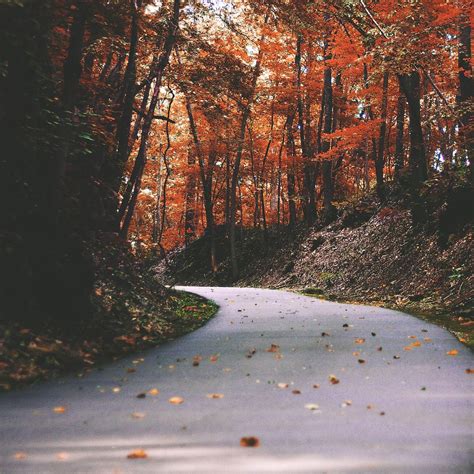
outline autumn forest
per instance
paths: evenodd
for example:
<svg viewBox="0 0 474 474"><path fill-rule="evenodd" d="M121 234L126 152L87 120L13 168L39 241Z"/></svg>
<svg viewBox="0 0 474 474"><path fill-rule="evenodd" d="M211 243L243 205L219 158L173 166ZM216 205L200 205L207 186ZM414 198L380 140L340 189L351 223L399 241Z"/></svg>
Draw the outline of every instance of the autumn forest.
<svg viewBox="0 0 474 474"><path fill-rule="evenodd" d="M77 273L86 283L90 262L83 256L87 242L102 236L129 242L134 253L151 253L164 259L169 251L205 235L209 242L209 267L216 271L215 233L226 232L234 279L239 276L238 229L245 228L267 229L331 223L343 205L373 191L383 203L389 186L399 185L407 195L416 196L423 181L451 172L460 180L472 177L473 150L473 85L471 61L471 6L469 0L366 0L268 1L176 0L172 1L120 0L1 1L0 85L2 150L2 245L5 249L5 297L8 302L27 277L29 292L20 311L29 311L59 287L77 300L76 281L64 282L63 274Z"/></svg>

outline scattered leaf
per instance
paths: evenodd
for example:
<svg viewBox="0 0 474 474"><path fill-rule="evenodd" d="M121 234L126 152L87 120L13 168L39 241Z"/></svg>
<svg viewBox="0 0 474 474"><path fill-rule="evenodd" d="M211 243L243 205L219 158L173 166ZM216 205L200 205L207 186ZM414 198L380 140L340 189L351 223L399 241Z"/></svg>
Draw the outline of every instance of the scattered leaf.
<svg viewBox="0 0 474 474"><path fill-rule="evenodd" d="M313 387L315 389L319 389L320 387L320 385L318 384L314 384Z"/></svg>
<svg viewBox="0 0 474 474"><path fill-rule="evenodd" d="M450 356L456 356L458 355L458 351L454 349L452 350L447 352L446 354Z"/></svg>
<svg viewBox="0 0 474 474"><path fill-rule="evenodd" d="M301 391L297 389L293 390L292 389L292 394L298 395L301 394Z"/></svg>
<svg viewBox="0 0 474 474"><path fill-rule="evenodd" d="M270 347L266 349L267 352L276 353L280 351L280 346L272 343Z"/></svg>
<svg viewBox="0 0 474 474"><path fill-rule="evenodd" d="M314 411L319 410L319 405L311 403L307 404L306 403L304 407L309 410Z"/></svg>
<svg viewBox="0 0 474 474"><path fill-rule="evenodd" d="M248 436L250 437L242 437L240 441L240 446L245 447L258 447L260 444L260 442L258 438L253 436Z"/></svg>
<svg viewBox="0 0 474 474"><path fill-rule="evenodd" d="M145 414L141 412L135 412L131 414L132 418L137 419L143 419L145 416Z"/></svg>
<svg viewBox="0 0 474 474"><path fill-rule="evenodd" d="M323 337L330 336L330 334L325 332L322 332L321 335Z"/></svg>
<svg viewBox="0 0 474 474"><path fill-rule="evenodd" d="M474 369L467 368L469 369L465 369L465 372L468 374L474 374Z"/></svg>
<svg viewBox="0 0 474 474"><path fill-rule="evenodd" d="M277 386L278 388L283 389L288 388L289 384L287 383L278 383Z"/></svg>
<svg viewBox="0 0 474 474"><path fill-rule="evenodd" d="M214 363L218 361L219 357L219 354L214 354L216 355L211 355L209 359L210 361L210 362Z"/></svg>
<svg viewBox="0 0 474 474"><path fill-rule="evenodd" d="M148 391L149 396L150 395L153 396L157 396L160 392L157 388L153 388Z"/></svg>
<svg viewBox="0 0 474 474"><path fill-rule="evenodd" d="M383 411L379 413L382 417L383 416L385 415L385 412Z"/></svg>
<svg viewBox="0 0 474 474"><path fill-rule="evenodd" d="M359 364L365 364L366 361L363 359L358 359Z"/></svg>
<svg viewBox="0 0 474 474"><path fill-rule="evenodd" d="M129 453L127 456L128 459L143 459L148 458L148 456L146 452L142 449L138 449Z"/></svg>
<svg viewBox="0 0 474 474"><path fill-rule="evenodd" d="M394 355L393 358L397 360L401 358L400 357L399 355Z"/></svg>
<svg viewBox="0 0 474 474"><path fill-rule="evenodd" d="M354 342L356 343L354 344L361 345L365 343L365 339L363 338L356 338Z"/></svg>
<svg viewBox="0 0 474 474"><path fill-rule="evenodd" d="M13 457L17 460L23 460L27 458L27 454L24 452L16 452Z"/></svg>
<svg viewBox="0 0 474 474"><path fill-rule="evenodd" d="M66 452L60 452L56 454L56 459L62 461L68 460L70 457L70 455Z"/></svg>
<svg viewBox="0 0 474 474"><path fill-rule="evenodd" d="M340 382L340 381L336 376L331 374L329 377L329 380L331 384L336 385L334 384L339 384Z"/></svg>
<svg viewBox="0 0 474 474"><path fill-rule="evenodd" d="M212 394L207 394L207 398L214 399L220 399L224 398L224 395L220 393L210 393Z"/></svg>
<svg viewBox="0 0 474 474"><path fill-rule="evenodd" d="M169 403L177 405L181 404L185 401L184 400L182 397L174 396L176 397L172 397L169 399Z"/></svg>
<svg viewBox="0 0 474 474"><path fill-rule="evenodd" d="M113 393L119 393L121 390L121 388L119 387L114 387L112 390Z"/></svg>
<svg viewBox="0 0 474 474"><path fill-rule="evenodd" d="M143 399L146 397L146 393L139 393L136 397L136 398Z"/></svg>
<svg viewBox="0 0 474 474"><path fill-rule="evenodd" d="M62 406L56 406L58 407L54 407L53 410L54 413L62 414L66 412L66 407Z"/></svg>

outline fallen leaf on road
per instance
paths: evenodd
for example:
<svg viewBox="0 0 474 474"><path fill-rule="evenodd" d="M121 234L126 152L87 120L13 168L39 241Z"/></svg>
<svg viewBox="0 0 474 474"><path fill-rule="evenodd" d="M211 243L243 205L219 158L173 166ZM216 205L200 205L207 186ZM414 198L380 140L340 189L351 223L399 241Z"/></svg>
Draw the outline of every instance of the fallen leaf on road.
<svg viewBox="0 0 474 474"><path fill-rule="evenodd" d="M219 357L219 354L215 354L215 355L210 356L209 360L214 363L218 361Z"/></svg>
<svg viewBox="0 0 474 474"><path fill-rule="evenodd" d="M280 351L280 346L272 343L270 347L265 350L268 352L275 353Z"/></svg>
<svg viewBox="0 0 474 474"><path fill-rule="evenodd" d="M148 457L147 453L142 449L137 449L128 454L127 457L129 459L144 459Z"/></svg>
<svg viewBox="0 0 474 474"><path fill-rule="evenodd" d="M301 391L296 389L292 391L292 394L298 395L301 394Z"/></svg>
<svg viewBox="0 0 474 474"><path fill-rule="evenodd" d="M430 342L433 340L431 338L427 337L425 337L424 340L426 342Z"/></svg>
<svg viewBox="0 0 474 474"><path fill-rule="evenodd" d="M18 452L13 455L14 459L19 460L23 460L27 458L27 454L24 452Z"/></svg>
<svg viewBox="0 0 474 474"><path fill-rule="evenodd" d="M258 447L260 444L260 442L258 438L253 436L248 436L250 437L242 437L240 441L240 446L245 447Z"/></svg>
<svg viewBox="0 0 474 474"><path fill-rule="evenodd" d="M385 415L385 411L384 413L383 411L379 413L382 417L383 416Z"/></svg>
<svg viewBox="0 0 474 474"><path fill-rule="evenodd" d="M313 387L315 389L319 389L320 385L318 384L314 384Z"/></svg>
<svg viewBox="0 0 474 474"><path fill-rule="evenodd" d="M134 368L127 368L127 373L132 373L136 372L136 369Z"/></svg>
<svg viewBox="0 0 474 474"><path fill-rule="evenodd" d="M176 397L172 397L169 399L169 403L177 405L182 404L184 401L185 400L181 397L180 397L174 396Z"/></svg>
<svg viewBox="0 0 474 474"><path fill-rule="evenodd" d="M365 339L363 338L356 338L354 342L356 342L354 343L360 345L365 343Z"/></svg>
<svg viewBox="0 0 474 474"><path fill-rule="evenodd" d="M252 356L256 353L256 349L254 348L252 349L251 349L247 352L246 357L248 358L252 358Z"/></svg>
<svg viewBox="0 0 474 474"><path fill-rule="evenodd" d="M447 352L446 354L450 356L456 356L458 355L458 351L454 349L452 350Z"/></svg>
<svg viewBox="0 0 474 474"><path fill-rule="evenodd" d="M417 339L417 336L413 335L407 337L410 339Z"/></svg>
<svg viewBox="0 0 474 474"><path fill-rule="evenodd" d="M66 407L62 406L56 406L58 407L54 407L53 410L54 413L62 414L66 412Z"/></svg>
<svg viewBox="0 0 474 474"><path fill-rule="evenodd" d="M279 383L277 384L278 388L283 389L288 388L289 384L287 383Z"/></svg>
<svg viewBox="0 0 474 474"><path fill-rule="evenodd" d="M398 355L394 355L393 358L398 360L399 358L400 360L400 356Z"/></svg>
<svg viewBox="0 0 474 474"><path fill-rule="evenodd" d="M340 382L340 381L336 376L331 374L329 377L329 380L331 384L336 385L334 384L339 384Z"/></svg>
<svg viewBox="0 0 474 474"><path fill-rule="evenodd" d="M210 393L212 394L207 394L207 398L214 399L220 399L224 398L224 395L220 393Z"/></svg>
<svg viewBox="0 0 474 474"><path fill-rule="evenodd" d="M135 412L131 414L132 418L137 419L143 419L145 416L145 414L140 412Z"/></svg>
<svg viewBox="0 0 474 474"><path fill-rule="evenodd" d="M68 460L70 456L68 453L64 452L60 452L56 454L56 459L62 461Z"/></svg>
<svg viewBox="0 0 474 474"><path fill-rule="evenodd" d="M142 399L146 397L146 393L140 393L135 397L141 399Z"/></svg>
<svg viewBox="0 0 474 474"><path fill-rule="evenodd" d="M274 354L274 359L279 360L281 360L283 357L283 355L279 353L275 353L277 354Z"/></svg>
<svg viewBox="0 0 474 474"><path fill-rule="evenodd" d="M200 362L202 361L202 357L199 355L197 355L193 357L193 361L192 365L195 367L199 366Z"/></svg>
<svg viewBox="0 0 474 474"><path fill-rule="evenodd" d="M119 393L121 390L121 388L119 387L114 387L112 390L113 393Z"/></svg>
<svg viewBox="0 0 474 474"><path fill-rule="evenodd" d="M152 396L156 396L160 393L158 389L157 388L153 388L148 391L148 394Z"/></svg>
<svg viewBox="0 0 474 474"><path fill-rule="evenodd" d="M419 341L417 341L411 344L413 345L411 346L415 347L419 347L423 344Z"/></svg>
<svg viewBox="0 0 474 474"><path fill-rule="evenodd" d="M305 408L312 411L319 410L319 405L310 403L309 404L305 404Z"/></svg>
<svg viewBox="0 0 474 474"><path fill-rule="evenodd" d="M405 346L404 349L406 351L411 351L412 349L412 347L410 346Z"/></svg>
<svg viewBox="0 0 474 474"><path fill-rule="evenodd" d="M464 371L468 374L474 374L474 369L471 369L469 368Z"/></svg>
<svg viewBox="0 0 474 474"><path fill-rule="evenodd" d="M354 354L352 355L356 357L360 356L360 352L358 351L356 351L351 354Z"/></svg>
<svg viewBox="0 0 474 474"><path fill-rule="evenodd" d="M358 359L358 362L361 364L365 364L366 361L362 359Z"/></svg>

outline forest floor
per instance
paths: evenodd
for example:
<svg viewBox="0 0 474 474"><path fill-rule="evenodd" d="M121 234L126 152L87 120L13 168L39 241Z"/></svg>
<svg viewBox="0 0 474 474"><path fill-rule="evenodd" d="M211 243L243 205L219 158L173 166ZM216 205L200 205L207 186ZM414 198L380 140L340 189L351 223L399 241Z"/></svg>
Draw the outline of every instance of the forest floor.
<svg viewBox="0 0 474 474"><path fill-rule="evenodd" d="M196 329L208 321L217 311L216 305L200 296L164 288L149 271L149 265L132 255L126 245L98 245L90 249L96 264L91 310L91 315L79 322L60 322L41 318L37 323L0 322L0 392L73 371L82 376L99 364L163 343Z"/></svg>
<svg viewBox="0 0 474 474"><path fill-rule="evenodd" d="M386 201L382 204L374 193L356 201L339 205L339 219L327 226L317 225L312 228L301 226L289 233L287 229L269 229L267 234L258 229L241 231L239 236L240 264L240 278L233 283L230 274L230 262L228 256L228 242L222 229L217 243L219 264L218 274L213 275L209 270L207 239L196 240L186 250L179 250L170 255L168 265L163 262L158 265L157 271L163 283L258 287L291 289L322 298L344 302L362 303L397 309L414 314L446 327L471 348L474 344L474 317L473 192L470 186L445 179L427 183L416 198L409 198L393 187L389 191Z"/></svg>

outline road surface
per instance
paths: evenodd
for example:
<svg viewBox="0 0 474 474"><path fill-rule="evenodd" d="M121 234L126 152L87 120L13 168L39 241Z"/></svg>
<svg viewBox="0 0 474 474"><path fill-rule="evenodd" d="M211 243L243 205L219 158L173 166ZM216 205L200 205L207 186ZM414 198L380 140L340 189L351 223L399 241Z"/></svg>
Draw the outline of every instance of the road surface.
<svg viewBox="0 0 474 474"><path fill-rule="evenodd" d="M156 349L112 363L81 378L71 376L0 396L0 473L50 473L232 473L395 472L400 473L473 472L473 376L465 370L474 368L474 355L445 330L405 314L384 309L327 302L287 292L258 289L188 287L191 291L212 299L221 306L217 317L197 331ZM242 436L258 438L259 447L240 446ZM147 459L127 459L127 454L143 449Z"/></svg>

